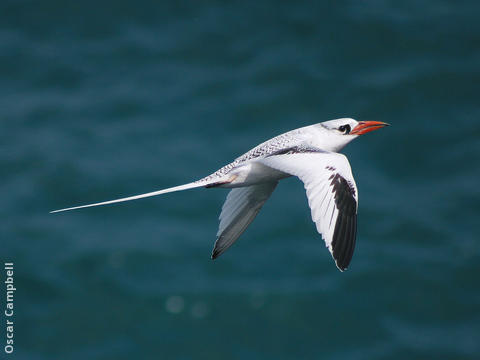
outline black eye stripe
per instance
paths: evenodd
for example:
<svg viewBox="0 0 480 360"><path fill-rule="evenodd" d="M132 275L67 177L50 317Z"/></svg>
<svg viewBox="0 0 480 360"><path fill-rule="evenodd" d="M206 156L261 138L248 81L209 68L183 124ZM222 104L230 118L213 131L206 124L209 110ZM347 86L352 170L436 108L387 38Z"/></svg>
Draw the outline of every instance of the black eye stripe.
<svg viewBox="0 0 480 360"><path fill-rule="evenodd" d="M348 125L343 125L338 128L339 131L345 134L349 134L351 130L351 129L350 125L346 124Z"/></svg>

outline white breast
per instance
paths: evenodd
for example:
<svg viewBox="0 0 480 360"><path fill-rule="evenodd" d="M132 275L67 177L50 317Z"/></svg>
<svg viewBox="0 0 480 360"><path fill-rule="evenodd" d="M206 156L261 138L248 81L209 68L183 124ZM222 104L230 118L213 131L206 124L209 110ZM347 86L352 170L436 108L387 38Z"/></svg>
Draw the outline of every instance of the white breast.
<svg viewBox="0 0 480 360"><path fill-rule="evenodd" d="M252 161L233 169L233 170L228 174L235 178L232 182L227 184L221 185L221 187L230 188L240 187L253 185L268 182L277 181L284 178L291 176L291 175L283 172L264 165L258 162Z"/></svg>

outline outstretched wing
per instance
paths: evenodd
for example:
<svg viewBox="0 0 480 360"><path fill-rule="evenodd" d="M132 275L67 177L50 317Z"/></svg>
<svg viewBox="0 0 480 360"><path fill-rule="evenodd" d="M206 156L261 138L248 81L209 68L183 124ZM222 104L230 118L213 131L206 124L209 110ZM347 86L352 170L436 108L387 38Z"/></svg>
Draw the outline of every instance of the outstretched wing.
<svg viewBox="0 0 480 360"><path fill-rule="evenodd" d="M219 229L217 233L217 239L212 254L212 259L215 259L228 249L239 237L253 220L276 187L277 182L275 181L245 187L235 188L230 191L223 206L219 219L220 219Z"/></svg>
<svg viewBox="0 0 480 360"><path fill-rule="evenodd" d="M264 158L259 160L264 165L298 177L304 183L313 221L315 222L318 231L322 236L335 261L338 268L342 271L347 268L351 260L354 250L356 238L358 193L348 160L343 154L324 152L309 152L297 153L293 152Z"/></svg>

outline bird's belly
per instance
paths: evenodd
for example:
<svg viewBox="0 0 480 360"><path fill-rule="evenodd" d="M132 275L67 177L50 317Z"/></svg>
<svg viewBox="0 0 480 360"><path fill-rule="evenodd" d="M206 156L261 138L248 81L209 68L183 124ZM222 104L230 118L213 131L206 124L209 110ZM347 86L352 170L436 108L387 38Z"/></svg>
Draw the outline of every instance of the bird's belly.
<svg viewBox="0 0 480 360"><path fill-rule="evenodd" d="M232 181L226 184L221 185L221 187L231 188L248 186L268 182L277 181L284 178L291 176L292 175L271 168L259 163L252 162L248 164L238 167L232 170L229 174L232 178Z"/></svg>

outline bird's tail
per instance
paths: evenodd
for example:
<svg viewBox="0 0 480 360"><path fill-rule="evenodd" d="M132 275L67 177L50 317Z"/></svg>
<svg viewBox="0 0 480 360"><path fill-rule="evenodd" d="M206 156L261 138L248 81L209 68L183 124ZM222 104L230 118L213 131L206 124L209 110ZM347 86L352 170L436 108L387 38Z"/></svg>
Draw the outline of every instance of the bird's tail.
<svg viewBox="0 0 480 360"><path fill-rule="evenodd" d="M78 206L56 210L49 212L54 213L72 210L83 208L92 207L110 204L128 201L149 197L155 196L167 193L185 190L195 188L206 186L208 185L208 182L206 183L202 181L197 181L199 182L194 182L178 186L160 190L143 194L128 197L107 201L96 203Z"/></svg>

